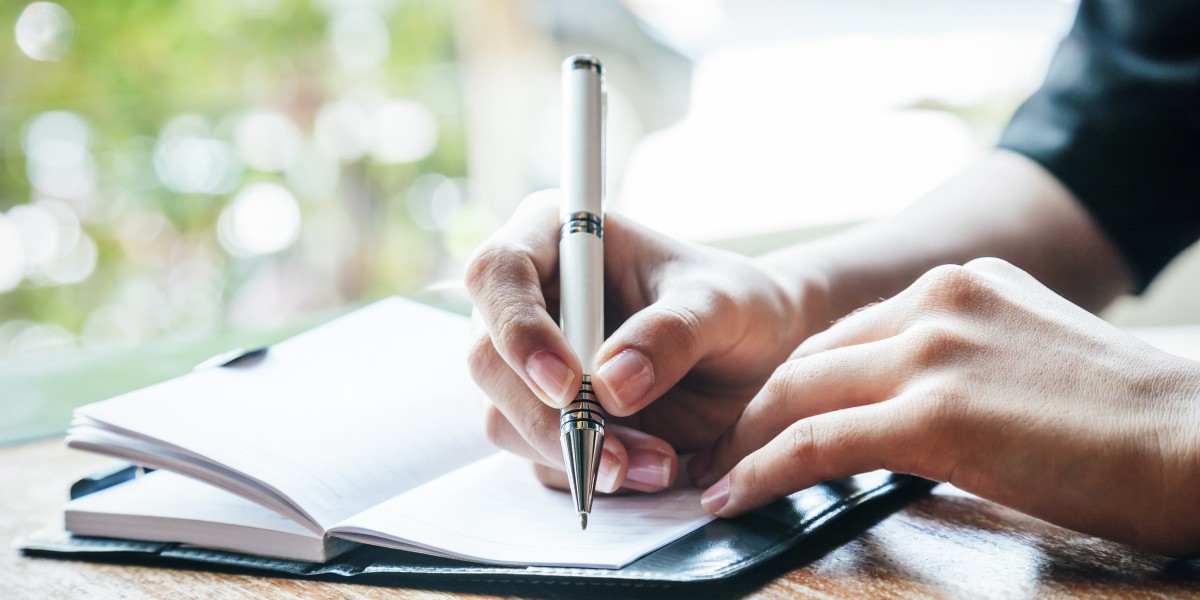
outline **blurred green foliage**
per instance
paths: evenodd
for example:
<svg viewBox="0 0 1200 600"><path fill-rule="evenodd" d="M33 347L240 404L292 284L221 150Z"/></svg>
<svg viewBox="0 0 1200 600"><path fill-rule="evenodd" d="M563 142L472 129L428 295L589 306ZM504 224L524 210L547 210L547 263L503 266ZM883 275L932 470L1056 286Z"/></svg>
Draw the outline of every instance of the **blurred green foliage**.
<svg viewBox="0 0 1200 600"><path fill-rule="evenodd" d="M8 421L0 437L19 437L20 423L41 423L29 431L44 431L48 420L64 425L65 408L174 374L196 357L244 338L236 330L276 332L249 336L270 339L308 316L376 297L415 292L431 282L454 276L469 251L491 226L466 179L465 142L454 31L458 3L429 0L201 0L60 1L74 25L69 47L59 60L36 60L22 45L18 20L29 3L0 3L0 22L11 38L0 45L0 224L0 248L24 243L26 263L0 252L0 270L18 268L17 283L0 290L0 421ZM29 125L46 114L64 114L87 127L86 155L78 165L84 192L66 194L53 179L39 187ZM228 187L200 192L173 187L164 172L172 122L224 154L196 155L208 162L221 158ZM287 153L313 162L256 171L242 153L241 129L248 115L264 112L282 116L299 135ZM47 267L27 262L43 239L37 229L21 229L31 207L59 218L58 238L94 245L94 265L80 258L87 271L64 280ZM264 181L286 191L282 206L255 197L233 233L221 230L243 191ZM436 144L399 159L373 146L432 129ZM319 117L331 106L349 104L362 122L351 132L339 121L318 132ZM272 246L265 251L240 252L228 236L253 234L260 225ZM254 219L289 213L293 205L300 215L296 231L270 232L277 224ZM337 153L338 136L375 135L355 151ZM125 361L120 382L109 385L97 373L114 367L106 355ZM48 145L40 158L54 165L75 155ZM316 171L337 182L328 187L299 185ZM75 352L87 365L72 386L67 381ZM412 121L380 120L386 108L396 106ZM269 160L279 144L258 152ZM200 168L184 159L178 169ZM39 416L28 403L47 406Z"/></svg>
<svg viewBox="0 0 1200 600"><path fill-rule="evenodd" d="M125 344L171 334L205 334L231 326L253 326L255 314L272 313L270 296L231 319L230 308L248 280L275 279L285 294L297 290L325 289L277 310L289 316L380 295L412 291L454 270L454 252L443 247L446 234L414 224L405 193L418 176L432 172L452 179L465 175L464 140L455 69L454 3L432 1L356 2L277 0L92 2L63 0L76 28L72 45L59 61L34 61L12 42L0 44L0 136L0 212L47 197L32 186L22 137L32 119L46 111L70 111L88 123L96 176L94 189L84 197L60 199L77 212L83 231L97 246L95 271L80 282L60 285L30 275L16 288L0 294L0 324L17 320L58 325L73 336L81 335L96 308L111 304L127 319L138 311L127 306L128 282L159 292L142 296L141 304L188 294L187 289L168 289L179 261L201 261L218 274L217 281L196 286L219 291L215 309L154 315ZM437 144L429 155L412 163L384 164L368 156L340 161L338 186L324 197L311 198L294 189L303 220L299 240L283 251L265 256L233 256L218 242L217 222L232 197L248 183L266 181L289 185L282 174L241 169L240 185L219 194L180 193L161 183L156 172L156 144L165 124L179 115L197 115L212 125L213 138L230 142L241 114L264 109L288 116L311 146L315 118L322 107L350 95L362 104L393 99L417 100L436 115ZM349 69L338 61L330 25L344 12L370 10L386 24L389 44L385 60L368 68ZM332 218L351 227L334 230L349 247L331 267L319 249L324 239L306 239L308 223ZM133 214L144 220L148 213L165 216L167 227L156 239L136 247L121 239ZM0 7L0 23L15 24L26 4L6 3ZM68 345L87 345L91 340L76 338ZM0 359L7 354L0 338Z"/></svg>

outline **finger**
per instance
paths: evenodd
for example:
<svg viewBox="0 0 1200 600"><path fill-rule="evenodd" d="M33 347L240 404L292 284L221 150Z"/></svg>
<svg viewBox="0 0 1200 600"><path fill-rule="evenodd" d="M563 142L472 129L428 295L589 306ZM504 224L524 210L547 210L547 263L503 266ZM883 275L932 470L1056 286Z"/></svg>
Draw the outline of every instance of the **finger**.
<svg viewBox="0 0 1200 600"><path fill-rule="evenodd" d="M611 439L618 440L623 446L627 454L627 468L618 487L645 492L657 492L671 487L675 482L679 468L679 458L673 447L662 439L638 430L619 425L609 424L606 428L605 447Z"/></svg>
<svg viewBox="0 0 1200 600"><path fill-rule="evenodd" d="M620 490L630 490L653 493L671 487L674 482L679 463L677 455L669 445L657 438L635 430L619 426L610 426L605 442L606 446L614 435L620 439L627 449L630 466L621 485L611 488L602 484L603 472L597 477L597 492L610 493ZM570 489L565 473L561 470L535 462L535 471L540 482L549 487L560 489Z"/></svg>
<svg viewBox="0 0 1200 600"><path fill-rule="evenodd" d="M816 415L893 398L911 374L908 341L898 336L874 342L835 349L811 356L787 361L777 369L736 421L713 445L697 454L688 466L694 484L703 486L710 485L746 456L762 447L793 423Z"/></svg>
<svg viewBox="0 0 1200 600"><path fill-rule="evenodd" d="M673 448L660 438L632 429L617 425L608 425L596 485L597 490L604 493L610 493L622 488L646 492L658 492L673 485L679 469L679 459ZM489 439L498 447L528 459L546 468L562 473L564 466L560 447L557 457L549 457L531 445L517 430L498 408L490 404L485 410L485 430Z"/></svg>
<svg viewBox="0 0 1200 600"><path fill-rule="evenodd" d="M555 407L566 406L579 387L580 363L547 309L543 288L556 278L558 250L558 226L557 189L531 195L520 206L512 218L475 252L467 267L466 286L499 354L542 402Z"/></svg>
<svg viewBox="0 0 1200 600"><path fill-rule="evenodd" d="M534 447L525 439L499 410L493 406L489 408L485 418L488 439L498 447L529 460L539 467L561 473L565 480L564 461L560 448L557 457L549 457ZM625 480L630 458L620 439L614 438L606 438L597 475L596 490L605 493L615 492Z"/></svg>
<svg viewBox="0 0 1200 600"><path fill-rule="evenodd" d="M804 340L791 354L789 359L806 358L836 348L857 345L892 337L902 330L907 320L902 317L904 299L899 296L866 305L852 312L835 322L828 328Z"/></svg>
<svg viewBox="0 0 1200 600"><path fill-rule="evenodd" d="M531 396L523 381L512 372L491 345L488 338L476 344L478 349L472 354L487 357L473 360L472 365L481 364L476 381L491 400L485 410L485 431L489 439L497 446L543 465L560 470L564 468L559 431L559 411L543 404ZM602 450L596 488L603 492L612 492L619 488L625 478L630 459L622 441L616 436L607 440Z"/></svg>
<svg viewBox="0 0 1200 600"><path fill-rule="evenodd" d="M996 296L990 277L958 265L941 265L925 273L906 289L889 299L860 308L836 322L829 328L805 340L792 354L793 358L810 356L833 348L864 343L896 335L907 328L920 317L933 313L944 315L958 314L965 309L976 309ZM994 267L985 260L981 265L990 270Z"/></svg>
<svg viewBox="0 0 1200 600"><path fill-rule="evenodd" d="M569 491L569 482L565 472L561 470L546 466L540 463L534 463L533 467L536 476L540 483L547 487L560 490ZM598 484L597 491L600 491ZM609 490L603 490L607 493Z"/></svg>
<svg viewBox="0 0 1200 600"><path fill-rule="evenodd" d="M507 418L493 405L489 403L484 409L484 430L487 438L492 444L501 449L515 454L532 462L544 465L548 467L561 469L561 465L551 465L552 458L545 455L526 441Z"/></svg>
<svg viewBox="0 0 1200 600"><path fill-rule="evenodd" d="M744 332L736 310L735 300L720 291L703 284L697 284L670 291L656 302L632 315L603 344L596 357L598 366L594 380L597 397L606 410L617 416L627 416L637 412L672 388L704 357L717 354L737 343Z"/></svg>
<svg viewBox="0 0 1200 600"><path fill-rule="evenodd" d="M489 335L484 334L477 340L470 354L471 373L476 383L490 400L489 410L485 410L486 428L489 437L497 446L522 454L516 441L519 440L537 453L536 460L548 465L561 466L562 460L558 442L559 410L545 405L536 398L525 383L509 366L498 353Z"/></svg>
<svg viewBox="0 0 1200 600"><path fill-rule="evenodd" d="M918 456L924 435L916 420L899 413L894 402L882 402L818 415L793 424L762 448L743 459L723 478L704 492L701 503L711 512L722 518L737 516L781 497L831 479L849 476L882 468L901 470L908 460L904 455Z"/></svg>
<svg viewBox="0 0 1200 600"><path fill-rule="evenodd" d="M485 408L485 434L496 446L548 466L563 470L563 458L559 437L559 410L545 405L532 396L527 386L507 365L495 350L488 336L484 335L475 345L471 354L472 375L483 392L490 400ZM611 441L607 440L603 448L597 486L604 491L613 491L623 482L629 463L629 457L621 440L614 437Z"/></svg>

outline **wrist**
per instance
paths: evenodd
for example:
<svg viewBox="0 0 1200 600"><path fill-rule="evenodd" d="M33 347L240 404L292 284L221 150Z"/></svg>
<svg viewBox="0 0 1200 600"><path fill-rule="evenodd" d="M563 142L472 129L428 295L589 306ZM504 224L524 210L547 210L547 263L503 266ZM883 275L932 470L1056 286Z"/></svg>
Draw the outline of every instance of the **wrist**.
<svg viewBox="0 0 1200 600"><path fill-rule="evenodd" d="M1196 507L1200 505L1200 376L1200 363L1188 359L1188 380L1180 399L1183 406L1180 419L1176 424L1182 450L1181 454L1185 472L1181 475L1184 489L1180 495L1183 504L1181 517L1185 523L1191 523L1181 555L1192 557L1200 557L1200 519L1196 519Z"/></svg>
<svg viewBox="0 0 1200 600"><path fill-rule="evenodd" d="M1189 557L1200 556L1200 520L1196 520L1196 506L1200 505L1200 433L1200 363L1172 356L1169 361L1159 361L1137 383L1135 389L1149 391L1138 401L1153 405L1154 428L1158 433L1154 448L1156 468L1146 471L1160 473L1159 496L1153 501L1156 506L1153 524L1136 544L1170 556Z"/></svg>

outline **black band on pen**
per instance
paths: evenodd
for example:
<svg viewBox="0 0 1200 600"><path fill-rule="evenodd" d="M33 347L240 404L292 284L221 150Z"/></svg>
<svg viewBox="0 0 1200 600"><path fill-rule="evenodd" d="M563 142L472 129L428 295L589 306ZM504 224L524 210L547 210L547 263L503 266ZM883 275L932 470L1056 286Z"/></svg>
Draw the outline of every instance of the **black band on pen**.
<svg viewBox="0 0 1200 600"><path fill-rule="evenodd" d="M590 376L584 374L579 393L574 401L562 409L560 413L560 432L564 433L571 429L593 429L603 433L605 426L604 415L594 393Z"/></svg>
<svg viewBox="0 0 1200 600"><path fill-rule="evenodd" d="M560 239L575 233L587 233L596 235L598 238L603 239L603 218L593 213L585 211L581 211L570 214L563 222L560 228Z"/></svg>
<svg viewBox="0 0 1200 600"><path fill-rule="evenodd" d="M603 77L603 67L599 59L591 55L583 54L570 57L563 62L563 70L570 70L587 69L594 70L599 76Z"/></svg>

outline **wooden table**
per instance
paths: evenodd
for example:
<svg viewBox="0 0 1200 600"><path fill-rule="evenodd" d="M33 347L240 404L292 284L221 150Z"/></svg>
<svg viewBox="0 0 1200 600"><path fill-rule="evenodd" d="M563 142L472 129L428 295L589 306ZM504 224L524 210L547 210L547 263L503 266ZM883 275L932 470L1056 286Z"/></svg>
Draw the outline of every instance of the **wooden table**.
<svg viewBox="0 0 1200 600"><path fill-rule="evenodd" d="M1055 527L999 506L943 487L927 498L919 500L851 540L827 540L828 554L796 553L766 571L730 585L675 590L619 590L543 584L503 588L449 587L399 589L359 585L22 557L13 549L0 550L0 599L76 597L329 598L384 598L507 597L544 598L687 597L822 598L898 596L996 598L1055 596L1133 597L1200 596L1200 561L1175 561ZM0 449L0 542L7 546L13 539L59 519L68 484L106 463L106 459L68 450L56 439Z"/></svg>

